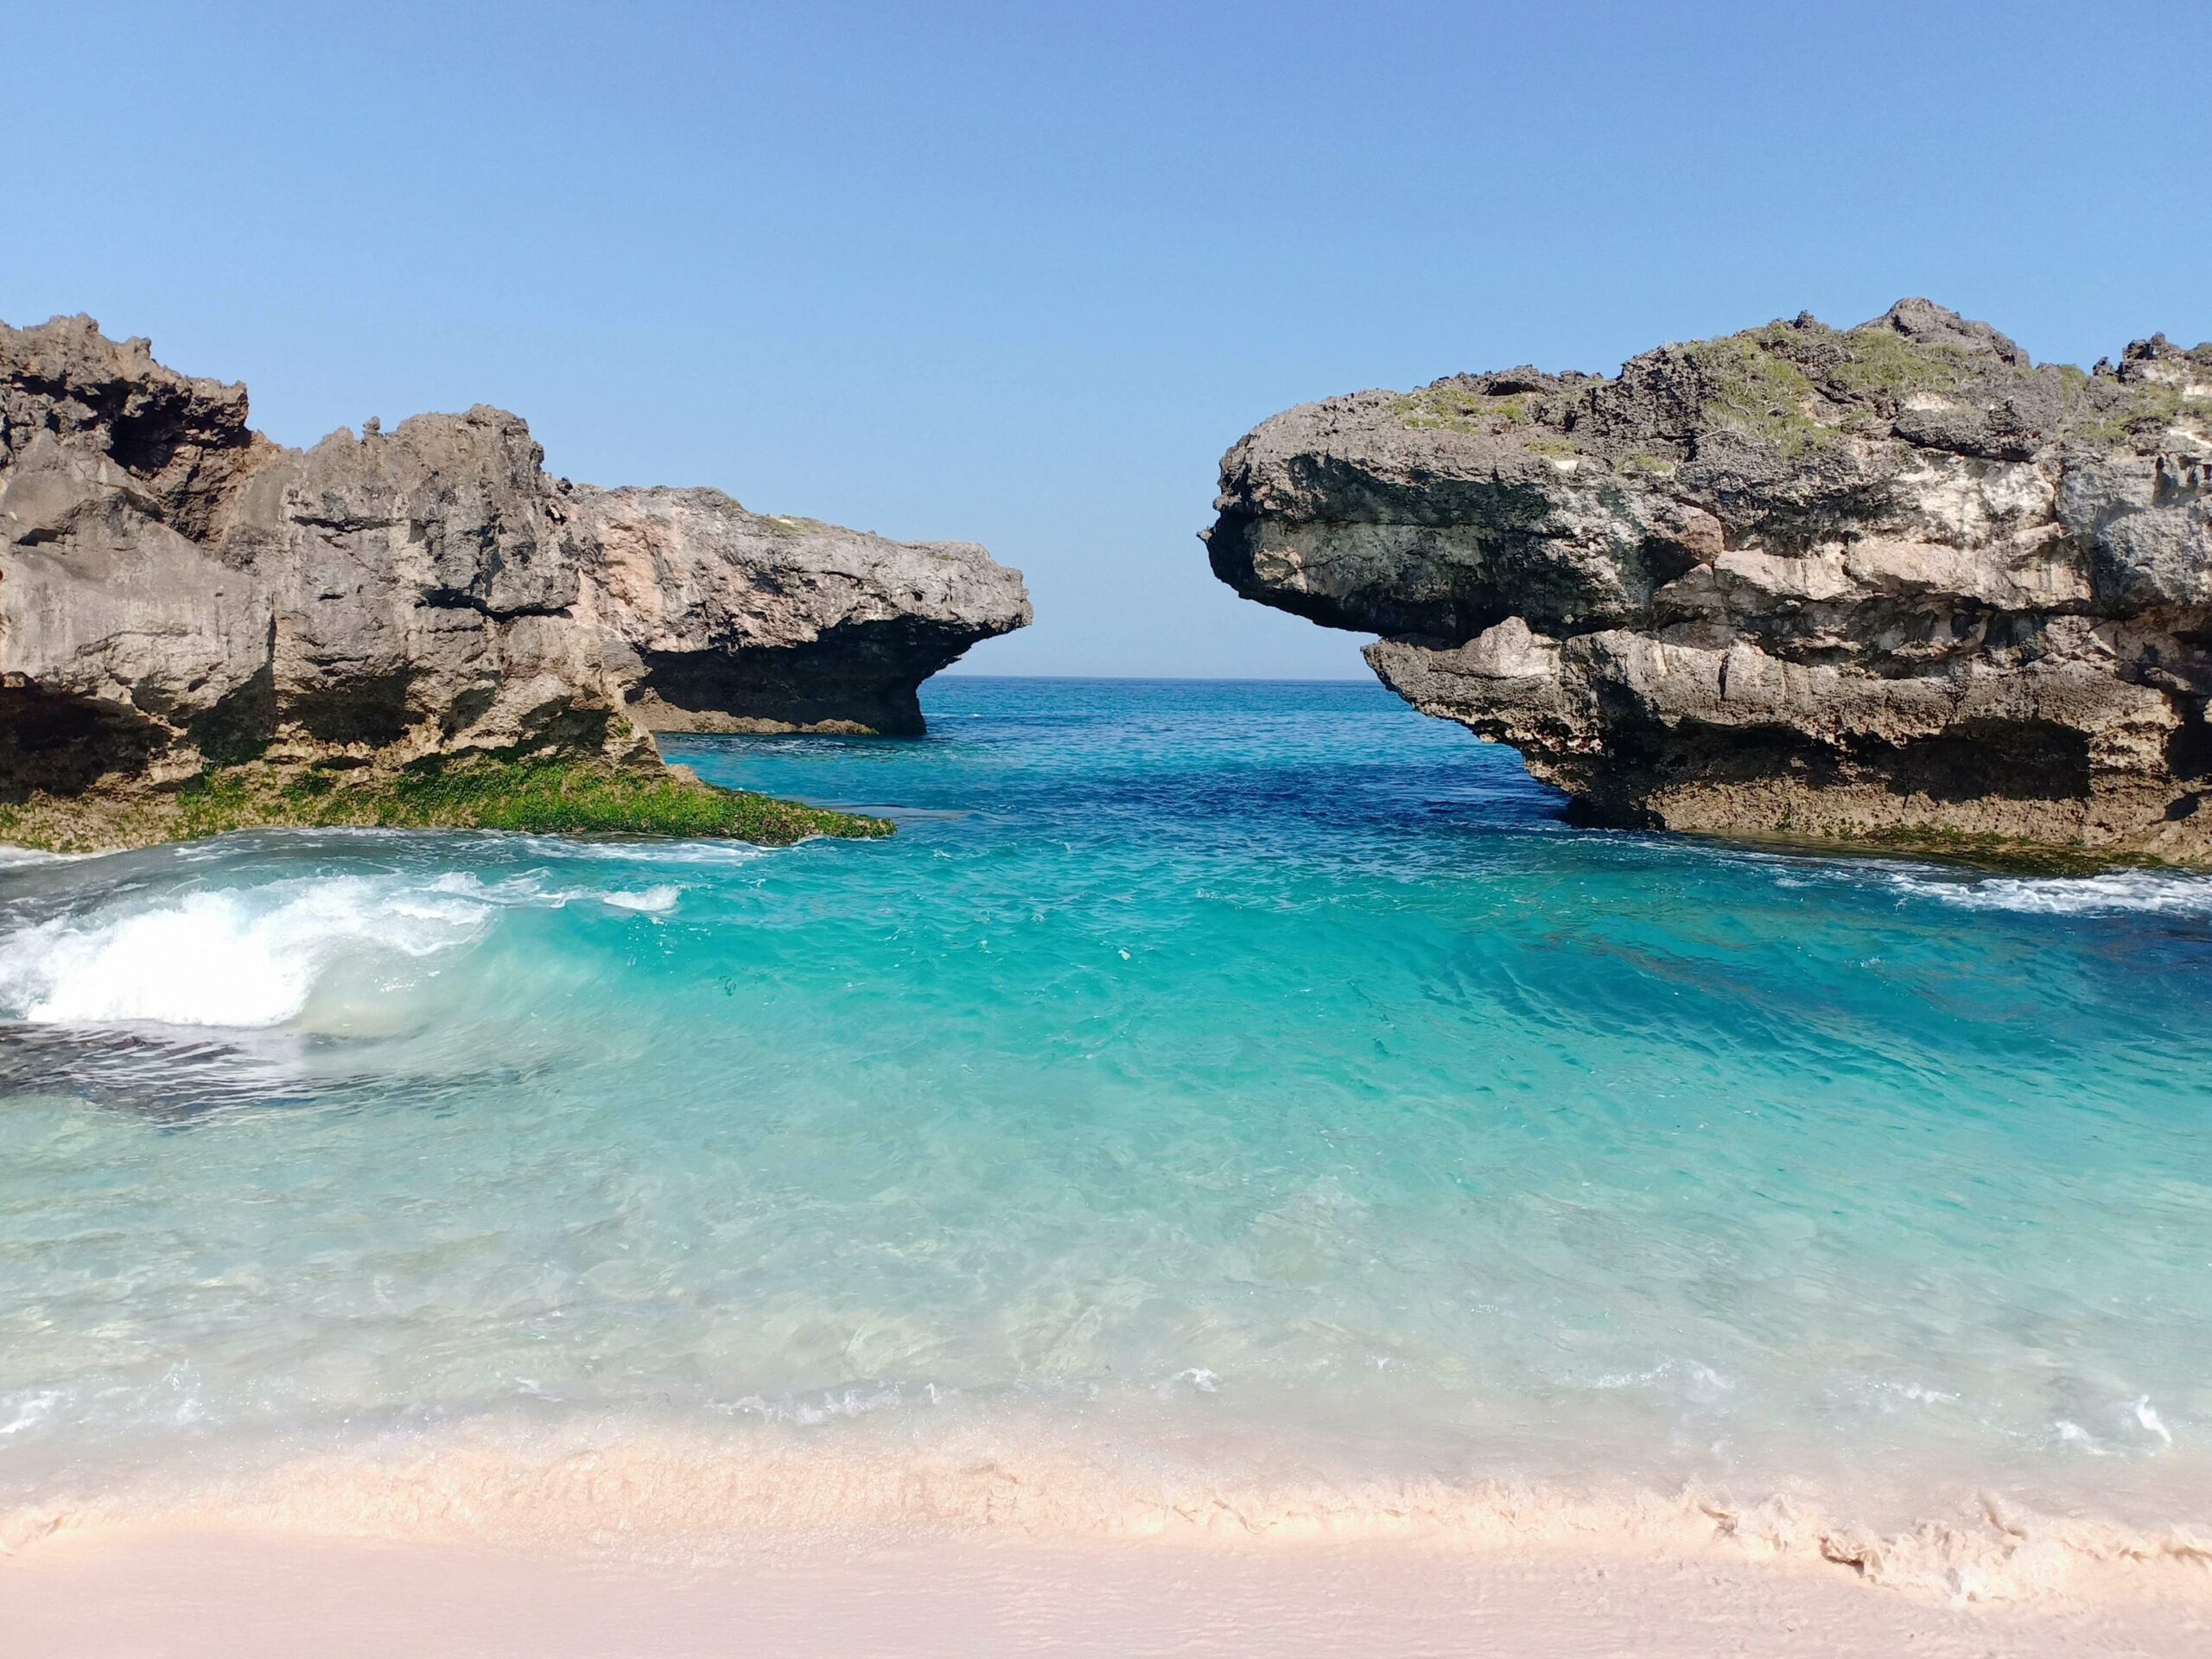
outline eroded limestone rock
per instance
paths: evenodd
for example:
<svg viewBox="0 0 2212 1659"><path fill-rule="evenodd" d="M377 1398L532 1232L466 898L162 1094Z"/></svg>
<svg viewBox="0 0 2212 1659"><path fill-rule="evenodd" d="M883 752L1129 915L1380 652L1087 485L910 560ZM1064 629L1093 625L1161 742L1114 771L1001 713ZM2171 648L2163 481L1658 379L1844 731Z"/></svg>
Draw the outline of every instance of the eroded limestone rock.
<svg viewBox="0 0 2212 1659"><path fill-rule="evenodd" d="M1888 832L1975 835L2190 861L2212 861L2212 345L2184 352L2157 336L2092 372L2032 364L2005 336L1917 299L1842 332L1809 318L1643 354L1612 378L1518 371L1446 378L1408 396L1370 391L1293 410L1262 425L1225 456L1210 552L1215 573L1246 596L1338 626L1381 633L1369 662L1414 705L1519 748L1535 774L1566 790L1598 822L1853 838Z"/></svg>
<svg viewBox="0 0 2212 1659"><path fill-rule="evenodd" d="M250 430L245 388L183 377L156 363L144 340L115 343L83 316L0 332L0 802L131 786L166 787L226 763L390 766L433 755L588 756L657 766L646 730L920 731L916 687L975 643L1031 620L1020 575L966 544L906 544L803 521L759 518L715 491L590 490L550 478L523 421L488 406L335 434L308 450L288 450Z"/></svg>
<svg viewBox="0 0 2212 1659"><path fill-rule="evenodd" d="M696 732L821 730L917 734L925 729L916 688L981 639L1027 625L1033 616L1020 577L972 543L905 543L807 519L751 514L716 489L578 489L571 498L582 531L598 551L592 568L600 623L636 656L629 708L652 730Z"/></svg>

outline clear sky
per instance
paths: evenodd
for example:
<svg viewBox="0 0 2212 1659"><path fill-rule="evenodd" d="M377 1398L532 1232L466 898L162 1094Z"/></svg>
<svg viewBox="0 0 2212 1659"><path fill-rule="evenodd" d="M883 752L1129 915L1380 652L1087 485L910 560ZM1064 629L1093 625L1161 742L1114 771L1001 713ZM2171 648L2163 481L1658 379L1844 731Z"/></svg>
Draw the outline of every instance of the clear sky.
<svg viewBox="0 0 2212 1659"><path fill-rule="evenodd" d="M1917 292L2001 326L2037 357L2089 361L2157 328L2189 343L2212 333L2212 3L1948 4L979 5L146 4L0 0L0 317L17 324L83 309L186 371L248 382L257 425L292 444L363 420L491 401L526 416L556 473L599 483L716 484L747 504L911 537L977 539L1028 574L1039 624L969 657L976 672L1357 675L1357 640L1237 601L1207 575L1201 547L1220 452L1260 418L1315 396L1519 363L1610 371L1635 350L1809 310L1848 325Z"/></svg>

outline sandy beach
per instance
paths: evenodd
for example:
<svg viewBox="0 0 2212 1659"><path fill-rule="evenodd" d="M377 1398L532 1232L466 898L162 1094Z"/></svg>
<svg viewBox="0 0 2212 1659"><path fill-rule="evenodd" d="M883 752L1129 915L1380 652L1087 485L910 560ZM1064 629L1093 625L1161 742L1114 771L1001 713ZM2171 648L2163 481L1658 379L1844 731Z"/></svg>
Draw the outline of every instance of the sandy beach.
<svg viewBox="0 0 2212 1659"><path fill-rule="evenodd" d="M0 1514L0 1653L146 1659L254 1653L345 1656L603 1656L1389 1655L1880 1656L2191 1655L2212 1636L2212 1560L2186 1529L2147 1534L1998 1510L1895 1531L1858 1526L1777 1500L1735 1510L1719 1494L1588 1494L1528 1486L1249 1486L1155 1465L1142 1477L1069 1447L978 1439L897 1450L851 1433L702 1441L448 1437L374 1455L321 1456L200 1486L174 1484Z"/></svg>
<svg viewBox="0 0 2212 1659"><path fill-rule="evenodd" d="M649 1653L664 1659L737 1656L1228 1655L1443 1655L1859 1656L2184 1656L2212 1640L2203 1605L2088 1600L2063 1608L1977 1610L1859 1584L1840 1571L1820 1575L1691 1554L1436 1549L1385 1544L1046 1543L968 1536L876 1542L812 1535L767 1540L707 1567L590 1555L308 1540L239 1530L145 1529L62 1535L0 1562L0 1625L10 1652L64 1659L183 1659L243 1654L551 1659Z"/></svg>

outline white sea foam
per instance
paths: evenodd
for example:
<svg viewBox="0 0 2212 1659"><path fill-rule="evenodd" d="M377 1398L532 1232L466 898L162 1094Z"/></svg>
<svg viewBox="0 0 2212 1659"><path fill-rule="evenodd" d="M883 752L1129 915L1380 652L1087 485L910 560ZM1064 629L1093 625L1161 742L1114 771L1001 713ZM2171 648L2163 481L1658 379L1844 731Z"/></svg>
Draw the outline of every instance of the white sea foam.
<svg viewBox="0 0 2212 1659"><path fill-rule="evenodd" d="M2171 1447L2174 1442L2174 1438L2145 1395L2135 1402L2133 1412L2137 1422L2145 1430L2157 1435L2165 1446Z"/></svg>
<svg viewBox="0 0 2212 1659"><path fill-rule="evenodd" d="M1913 874L1896 874L1890 879L1899 890L1912 897L1933 899L1961 908L2056 915L2141 912L2212 918L2212 876L2176 874L2142 871L2115 871L2082 878L1987 877L1977 880L1948 880Z"/></svg>
<svg viewBox="0 0 2212 1659"><path fill-rule="evenodd" d="M302 878L254 887L188 892L152 901L133 896L91 912L66 914L0 937L0 1009L35 1023L86 1026L136 1022L240 1028L275 1027L300 1016L327 969L351 958L424 958L467 944L482 936L502 907L556 908L586 902L656 918L675 910L682 890L671 884L617 889L553 886L541 870L488 881L469 871L429 875L348 875Z"/></svg>
<svg viewBox="0 0 2212 1659"><path fill-rule="evenodd" d="M2109 1454L2082 1426L2069 1420L2059 1419L2054 1422L2055 1432L2062 1443L2077 1448L2088 1455L2102 1457Z"/></svg>
<svg viewBox="0 0 2212 1659"><path fill-rule="evenodd" d="M0 1399L0 1440L13 1436L33 1428L53 1415L55 1408L66 1397L60 1390L41 1389Z"/></svg>
<svg viewBox="0 0 2212 1659"><path fill-rule="evenodd" d="M1700 1362L1669 1359L1643 1371L1605 1373L1592 1379L1587 1386L1602 1390L1632 1389L1662 1389L1678 1391L1695 1400L1712 1400L1735 1389L1734 1381Z"/></svg>
<svg viewBox="0 0 2212 1659"><path fill-rule="evenodd" d="M280 1024L302 1012L322 970L340 957L378 951L418 957L469 941L481 931L491 912L482 902L387 879L349 876L284 881L257 888L193 892L145 907L64 916L20 931L0 941L0 1003L32 1022L74 1025L142 1022L257 1028Z"/></svg>
<svg viewBox="0 0 2212 1659"><path fill-rule="evenodd" d="M1942 1405L1957 1403L1961 1396L1957 1391L1930 1389L1916 1382L1896 1383L1885 1382L1875 1385L1878 1398L1891 1398L1922 1405Z"/></svg>
<svg viewBox="0 0 2212 1659"><path fill-rule="evenodd" d="M44 863L64 862L77 855L67 855L15 846L0 845L0 868Z"/></svg>
<svg viewBox="0 0 2212 1659"><path fill-rule="evenodd" d="M593 863L617 862L682 867L730 867L771 856L777 850L750 843L721 840L652 840L635 842L596 842L586 844L558 837L536 836L518 838L524 846L559 860L587 855Z"/></svg>
<svg viewBox="0 0 2212 1659"><path fill-rule="evenodd" d="M613 891L597 894L601 902L613 908L653 915L665 914L676 909L681 891L674 885L662 884L639 891Z"/></svg>
<svg viewBox="0 0 2212 1659"><path fill-rule="evenodd" d="M900 1410L910 1402L906 1392L895 1383L872 1389L850 1389L826 1391L817 1396L772 1400L757 1394L726 1402L718 1402L711 1408L732 1416L750 1417L810 1427L842 1419L855 1419L879 1412ZM925 1384L912 1398L934 1407L950 1395L933 1384Z"/></svg>
<svg viewBox="0 0 2212 1659"><path fill-rule="evenodd" d="M675 884L663 883L639 889L604 889L590 887L549 886L546 871L531 871L488 883L470 872L453 872L438 877L429 884L432 891L503 906L519 906L557 909L576 903L598 903L613 909L654 915L665 914L676 908L683 890Z"/></svg>
<svg viewBox="0 0 2212 1659"><path fill-rule="evenodd" d="M1220 1380L1213 1371L1205 1367L1191 1367L1178 1372L1156 1385L1155 1393L1162 1399L1172 1398L1185 1387L1204 1394L1215 1394L1220 1392Z"/></svg>

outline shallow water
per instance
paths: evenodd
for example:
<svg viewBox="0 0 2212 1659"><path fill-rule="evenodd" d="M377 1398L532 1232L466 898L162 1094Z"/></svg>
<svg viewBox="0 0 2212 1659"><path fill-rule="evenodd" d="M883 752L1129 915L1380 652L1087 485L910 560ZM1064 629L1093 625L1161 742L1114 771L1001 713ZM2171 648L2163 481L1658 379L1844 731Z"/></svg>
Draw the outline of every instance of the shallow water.
<svg viewBox="0 0 2212 1659"><path fill-rule="evenodd" d="M0 1504L32 1504L303 1452L392 1445L486 1422L733 1445L766 1424L804 1452L867 1421L878 1438L1048 1431L1093 1452L1233 1461L1242 1480L1474 1479L1802 1495L1900 1518L1974 1495L2146 1526L2212 1516L2212 878L2141 873L2045 880L1567 828L1516 760L1369 686L947 680L928 687L929 740L677 740L669 751L714 780L899 814L894 841L759 849L384 832L261 835L139 854L0 868Z"/></svg>

